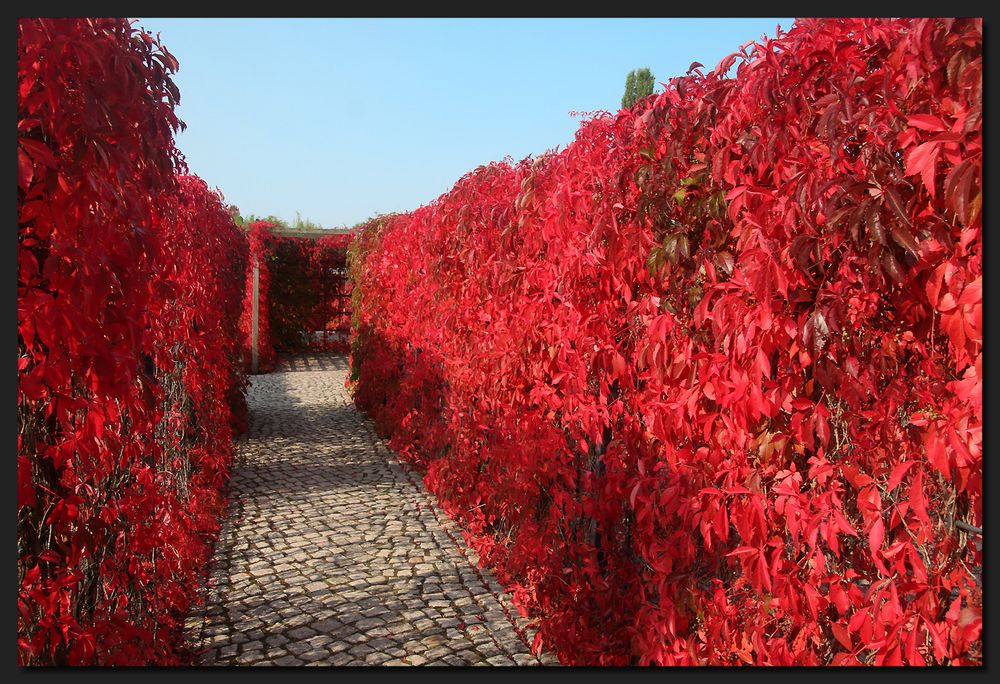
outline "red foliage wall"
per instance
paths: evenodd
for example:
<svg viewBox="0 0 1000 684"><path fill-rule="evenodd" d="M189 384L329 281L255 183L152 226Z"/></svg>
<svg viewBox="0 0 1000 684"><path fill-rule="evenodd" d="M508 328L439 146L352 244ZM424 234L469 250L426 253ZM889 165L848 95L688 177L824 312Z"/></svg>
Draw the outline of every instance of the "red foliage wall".
<svg viewBox="0 0 1000 684"><path fill-rule="evenodd" d="M352 284L347 275L347 256L349 247L354 237L354 234L335 234L316 239L313 247L309 250L308 261L308 270L316 275L314 279L323 281L327 291L327 303L314 308L313 316L316 323L310 328L327 331L323 339L310 341L310 347L324 351L346 352L349 348Z"/></svg>
<svg viewBox="0 0 1000 684"><path fill-rule="evenodd" d="M250 224L246 233L249 247L246 273L244 301L240 321L240 328L243 340L245 368L249 370L251 366L252 348L252 319L253 263L258 265L258 371L265 374L275 368L276 355L271 339L269 323L270 319L269 302L270 281L269 256L273 251L274 243L277 239L273 231L276 225L266 221L257 221Z"/></svg>
<svg viewBox="0 0 1000 684"><path fill-rule="evenodd" d="M220 486L228 475L233 427L246 419L241 397L245 381L236 336L247 245L216 193L195 177L177 175L185 168L172 140L179 123L172 109L179 95L170 78L177 61L153 38L120 19L20 19L18 27L18 659L21 664L167 664L180 662L179 642L184 619L202 576L223 506Z"/></svg>
<svg viewBox="0 0 1000 684"><path fill-rule="evenodd" d="M976 19L800 20L790 32L731 56L706 73L700 64L633 110L585 122L570 147L537 159L479 167L428 207L370 222L351 246L356 324L351 350L356 401L407 459L427 466L426 482L540 627L540 638L570 664L981 664L982 556L970 527L982 527L982 23Z"/></svg>

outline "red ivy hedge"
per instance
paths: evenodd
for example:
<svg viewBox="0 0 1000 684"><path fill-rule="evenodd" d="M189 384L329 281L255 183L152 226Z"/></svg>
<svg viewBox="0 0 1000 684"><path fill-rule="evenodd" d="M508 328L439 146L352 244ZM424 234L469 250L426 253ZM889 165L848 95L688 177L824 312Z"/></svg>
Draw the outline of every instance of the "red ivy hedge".
<svg viewBox="0 0 1000 684"><path fill-rule="evenodd" d="M586 122L569 148L537 159L479 167L429 207L370 222L351 247L356 323L352 360L356 400L407 459L428 465L426 482L540 627L539 637L570 664L981 664L981 554L973 528L982 527L982 23L977 19L799 20L791 31L728 57L706 74L700 64L636 108Z"/></svg>
<svg viewBox="0 0 1000 684"><path fill-rule="evenodd" d="M347 233L328 235L313 239L282 235L275 224L265 221L256 221L248 226L251 266L255 258L258 264L258 371L264 373L272 371L275 367L277 351L347 351L348 345L350 287L344 271L348 246L353 236ZM245 342L244 353L248 369L251 361L252 304L252 268L248 268L246 278L246 293L240 325ZM304 333L321 330L336 332L318 339L304 337Z"/></svg>
<svg viewBox="0 0 1000 684"><path fill-rule="evenodd" d="M354 237L353 232L326 236L316 239L308 255L308 267L310 272L314 274L313 281L321 283L315 289L324 288L326 299L313 306L309 314L311 321L307 328L311 331L323 330L325 334L323 338L309 342L311 348L326 351L348 352L351 322L351 306L352 284L347 275L347 258L349 247Z"/></svg>
<svg viewBox="0 0 1000 684"><path fill-rule="evenodd" d="M185 166L172 141L179 124L172 108L180 96L170 78L178 63L158 41L122 19L22 19L18 20L18 660L22 664L176 664L183 621L205 568L224 504L219 490L228 473L232 452L232 426L243 421L242 394L245 383L237 328L247 244L217 195L196 177L177 175Z"/></svg>
<svg viewBox="0 0 1000 684"><path fill-rule="evenodd" d="M276 225L266 221L257 221L250 224L246 232L248 243L248 258L245 281L244 301L240 321L241 334L244 345L244 360L247 371L251 369L252 348L253 264L257 263L258 269L258 371L264 373L274 370L276 357L270 333L269 299L270 281L269 256L273 252L274 243L277 239L273 231Z"/></svg>

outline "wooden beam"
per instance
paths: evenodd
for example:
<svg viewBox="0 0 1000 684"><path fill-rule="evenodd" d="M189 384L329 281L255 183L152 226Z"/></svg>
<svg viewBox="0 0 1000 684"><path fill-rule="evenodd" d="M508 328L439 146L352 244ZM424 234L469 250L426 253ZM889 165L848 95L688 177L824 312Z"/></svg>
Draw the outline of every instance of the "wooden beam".
<svg viewBox="0 0 1000 684"><path fill-rule="evenodd" d="M356 232L350 229L328 229L321 231L298 230L292 229L282 229L278 228L273 230L276 235L280 236L297 238L314 239L332 235L347 234L351 234Z"/></svg>
<svg viewBox="0 0 1000 684"><path fill-rule="evenodd" d="M252 308L251 353L251 373L256 374L258 371L258 350L259 328L259 265L257 257L255 255L253 264L252 281Z"/></svg>

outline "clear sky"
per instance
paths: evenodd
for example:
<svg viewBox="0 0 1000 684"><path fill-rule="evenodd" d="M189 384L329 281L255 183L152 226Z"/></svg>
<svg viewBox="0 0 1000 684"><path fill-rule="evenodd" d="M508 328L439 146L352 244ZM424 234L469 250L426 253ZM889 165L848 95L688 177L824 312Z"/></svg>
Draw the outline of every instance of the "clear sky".
<svg viewBox="0 0 1000 684"><path fill-rule="evenodd" d="M245 214L274 215L292 222L297 214L326 227L351 226L379 213L414 209L435 199L475 166L509 156L516 160L571 142L580 121L570 111L618 110L629 70L648 65L659 83L684 73L694 60L710 68L747 41L791 28L791 19L169 19L141 18L137 24L156 34L181 64L175 80L182 94L178 114L188 127L176 139L191 168Z"/></svg>

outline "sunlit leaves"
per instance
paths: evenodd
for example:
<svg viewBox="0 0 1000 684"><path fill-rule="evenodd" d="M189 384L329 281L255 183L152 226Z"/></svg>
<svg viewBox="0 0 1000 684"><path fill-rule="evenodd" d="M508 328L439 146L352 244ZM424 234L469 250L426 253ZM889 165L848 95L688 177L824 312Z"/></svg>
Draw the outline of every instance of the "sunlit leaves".
<svg viewBox="0 0 1000 684"><path fill-rule="evenodd" d="M18 25L18 659L21 664L176 664L185 618L205 568L224 504L220 491L232 456L233 429L239 425L244 384L237 329L247 244L217 195L202 180L178 173L185 167L171 137L180 125L171 106L179 97L169 77L178 64L157 41L121 19L21 19Z"/></svg>
<svg viewBox="0 0 1000 684"><path fill-rule="evenodd" d="M572 664L976 664L982 661L979 547L952 526L959 519L979 527L982 514L982 256L981 21L968 19L801 19L789 33L746 47L711 71L675 78L641 110L586 121L570 147L537 160L480 166L428 207L370 221L351 248L357 324L352 349L356 400L405 458L427 467L426 481L484 557L538 619L543 641ZM942 597L954 594L962 608L950 612Z"/></svg>

